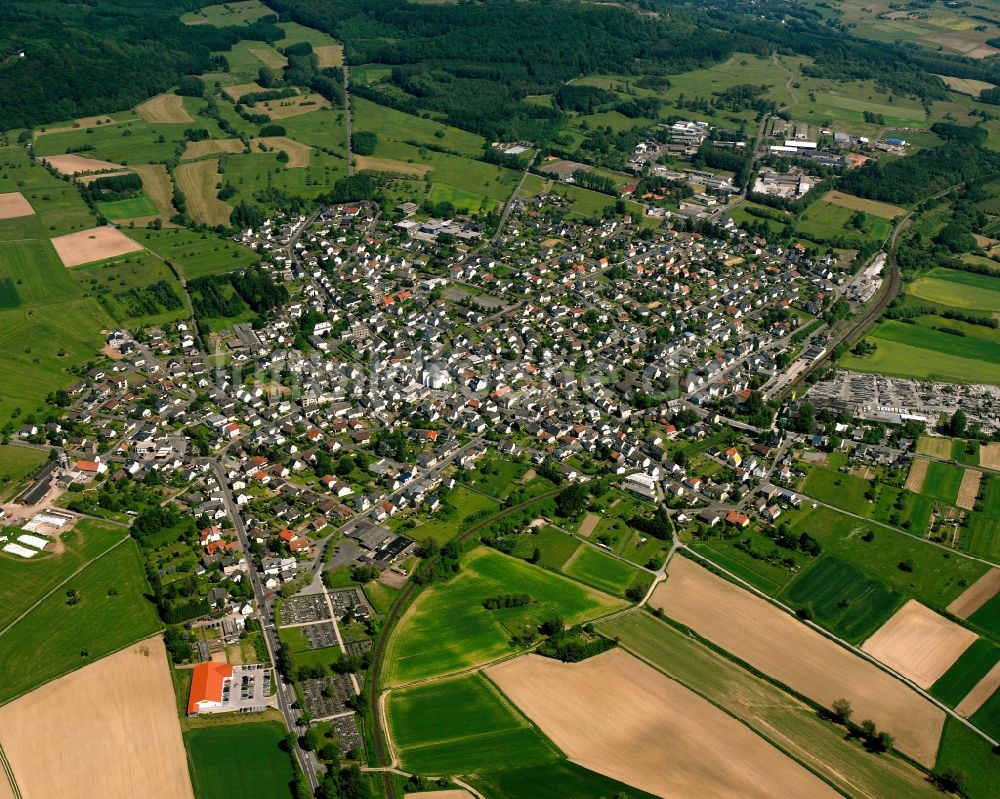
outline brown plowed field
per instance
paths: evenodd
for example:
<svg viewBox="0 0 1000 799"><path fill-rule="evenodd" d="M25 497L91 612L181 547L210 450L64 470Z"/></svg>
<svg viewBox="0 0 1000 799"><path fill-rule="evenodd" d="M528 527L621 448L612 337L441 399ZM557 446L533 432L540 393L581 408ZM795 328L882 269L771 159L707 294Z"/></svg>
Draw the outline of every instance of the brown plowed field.
<svg viewBox="0 0 1000 799"><path fill-rule="evenodd" d="M568 664L530 654L490 667L485 674L575 763L640 789L664 797L740 797L744 799L772 799L777 796L831 799L840 795L821 780L727 714L701 697L618 648L579 663Z"/></svg>
<svg viewBox="0 0 1000 799"><path fill-rule="evenodd" d="M0 740L24 799L106 799L110 797L142 797L146 799L189 799L193 796L165 648L159 636L130 647L47 684L0 709Z"/></svg>
<svg viewBox="0 0 1000 799"><path fill-rule="evenodd" d="M879 728L894 735L898 749L930 768L934 765L945 713L899 680L812 629L769 602L712 573L684 557L675 557L670 564L667 580L654 590L650 605L663 608L667 615L764 673L829 709L838 697L850 700L856 719L873 719Z"/></svg>

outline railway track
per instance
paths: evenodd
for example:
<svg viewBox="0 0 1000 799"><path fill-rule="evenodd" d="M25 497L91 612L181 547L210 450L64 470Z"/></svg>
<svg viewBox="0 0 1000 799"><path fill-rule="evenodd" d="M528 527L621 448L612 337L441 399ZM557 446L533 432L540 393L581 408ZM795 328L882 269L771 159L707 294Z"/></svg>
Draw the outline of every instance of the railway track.
<svg viewBox="0 0 1000 799"><path fill-rule="evenodd" d="M382 666L388 640L394 626L405 611L417 592L417 585L410 579L387 613L373 654L372 665L366 684L367 699L371 715L372 735L375 746L376 766L382 767L391 765L391 757L384 736L385 726L379 694ZM553 497L560 492L561 488L540 495L524 502L506 509L497 514L474 525L457 537L457 541L464 542L484 528L498 520L522 510L540 501ZM382 771L385 799L397 799L397 795L390 771ZM440 559L440 555L436 555L428 562L435 563Z"/></svg>

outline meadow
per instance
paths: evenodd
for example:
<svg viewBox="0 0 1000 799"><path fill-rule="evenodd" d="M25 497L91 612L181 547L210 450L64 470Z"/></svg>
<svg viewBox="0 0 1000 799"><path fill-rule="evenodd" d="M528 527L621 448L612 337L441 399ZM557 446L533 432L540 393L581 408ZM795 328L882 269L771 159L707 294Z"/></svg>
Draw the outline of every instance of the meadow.
<svg viewBox="0 0 1000 799"><path fill-rule="evenodd" d="M540 557L537 563L542 566L559 572L568 559L580 548L581 544L578 539L548 525L532 528L529 534L518 537L513 553L517 557L526 559L532 556L535 549L539 549Z"/></svg>
<svg viewBox="0 0 1000 799"><path fill-rule="evenodd" d="M946 306L973 311L1000 312L1000 277L960 271L938 267L920 277L907 287L907 292L913 296Z"/></svg>
<svg viewBox="0 0 1000 799"><path fill-rule="evenodd" d="M905 597L876 578L866 574L858 568L836 557L824 556L795 578L779 595L781 599L795 608L808 607L813 611L815 620L839 636L855 644L863 641L884 623L903 603Z"/></svg>
<svg viewBox="0 0 1000 799"><path fill-rule="evenodd" d="M950 717L946 719L936 763L936 771L941 772L951 767L967 774L968 782L964 792L970 799L989 799L1000 794L1000 771L996 766L996 755L992 753L989 743L957 720Z"/></svg>
<svg viewBox="0 0 1000 799"><path fill-rule="evenodd" d="M623 607L626 603L585 587L569 579L491 550L479 549L463 557L461 573L447 582L429 587L414 603L397 625L389 645L387 684L398 685L417 680L446 675L518 651L510 639L526 625L535 626L549 616L558 615L571 624ZM503 593L526 593L535 601L529 606L488 611L481 606L484 600Z"/></svg>
<svg viewBox="0 0 1000 799"><path fill-rule="evenodd" d="M629 797L629 799L655 799L652 795L589 770L562 758L558 761L535 765L522 766L496 771L482 771L470 778L469 782L490 799L501 799L515 796L521 799L548 799L555 796L570 796L576 799L604 799L611 796Z"/></svg>
<svg viewBox="0 0 1000 799"><path fill-rule="evenodd" d="M577 580L614 596L624 596L626 591L632 586L645 590L652 581L651 577L632 566L586 544L581 544L579 549L562 568L563 573Z"/></svg>
<svg viewBox="0 0 1000 799"><path fill-rule="evenodd" d="M272 10L257 0L237 0L226 4L208 5L183 15L180 20L186 24L209 24L217 26L237 26L253 22L265 16L272 14Z"/></svg>
<svg viewBox="0 0 1000 799"><path fill-rule="evenodd" d="M391 692L387 709L389 728L403 768L421 774L457 774L546 763L559 759L559 753L500 693L485 677L478 673Z"/></svg>
<svg viewBox="0 0 1000 799"><path fill-rule="evenodd" d="M290 785L294 776L290 756L279 747L285 734L284 726L276 723L259 723L209 727L185 731L184 742L187 750L193 786L197 799L229 799L236 796L246 799L284 799L292 796Z"/></svg>
<svg viewBox="0 0 1000 799"><path fill-rule="evenodd" d="M1000 690L996 690L986 701L979 710L971 716L970 721L995 740L1000 738Z"/></svg>
<svg viewBox="0 0 1000 799"><path fill-rule="evenodd" d="M1000 647L986 639L981 638L976 640L934 684L928 691L936 698L952 707L956 706L969 692L993 667L1000 659Z"/></svg>
<svg viewBox="0 0 1000 799"><path fill-rule="evenodd" d="M886 219L847 207L841 204L820 200L811 204L796 226L796 232L811 239L822 242L837 238L883 241L888 235L892 226ZM849 222L856 213L863 213L863 220L860 229L849 226Z"/></svg>
<svg viewBox="0 0 1000 799"><path fill-rule="evenodd" d="M920 347L896 342L873 335L871 338L878 347L874 354L863 357L847 354L838 362L842 368L864 372L871 372L888 376L959 383L1000 383L1000 369L994 364L937 352Z"/></svg>
<svg viewBox="0 0 1000 799"><path fill-rule="evenodd" d="M143 195L139 197L109 202L97 203L98 210L107 218L112 220L129 219L154 215L158 212L156 207L149 198Z"/></svg>
<svg viewBox="0 0 1000 799"><path fill-rule="evenodd" d="M8 495L12 495L16 489L46 461L47 457L44 451L10 444L0 444L0 501Z"/></svg>
<svg viewBox="0 0 1000 799"><path fill-rule="evenodd" d="M899 758L881 758L866 752L858 742L843 735L843 730L819 717L813 709L766 680L749 672L725 656L645 612L626 615L598 625L599 631L610 637L616 637L627 650L736 717L766 739L850 795L926 797L940 796L915 767Z"/></svg>
<svg viewBox="0 0 1000 799"><path fill-rule="evenodd" d="M973 623L972 624L992 634L994 638L1000 640L1000 593L988 601L967 619Z"/></svg>
<svg viewBox="0 0 1000 799"><path fill-rule="evenodd" d="M144 596L149 590L136 544L129 540L89 565L67 583L65 587L40 602L30 613L8 629L0 638L0 670L6 675L0 690L0 702L5 702L41 684L150 635L162 628L154 607Z"/></svg>
<svg viewBox="0 0 1000 799"><path fill-rule="evenodd" d="M926 475L920 493L954 506L964 472L962 468L948 464L935 461L928 464Z"/></svg>
<svg viewBox="0 0 1000 799"><path fill-rule="evenodd" d="M46 553L29 560L0 552L0 629L4 628L53 588L85 564L122 540L126 535L125 529L117 526L91 519L80 519L72 529L60 535L60 540L65 548L60 554Z"/></svg>
<svg viewBox="0 0 1000 799"><path fill-rule="evenodd" d="M200 233L180 228L167 228L162 230L138 229L123 231L131 238L165 260L176 266L187 279L227 272L253 264L260 258L254 251L209 232Z"/></svg>
<svg viewBox="0 0 1000 799"><path fill-rule="evenodd" d="M151 253L140 252L117 260L78 267L70 273L83 297L94 297L117 322L132 326L158 325L179 321L188 317L187 305L183 301L184 289L163 261ZM168 308L147 288L153 283L165 283L172 291L178 307Z"/></svg>

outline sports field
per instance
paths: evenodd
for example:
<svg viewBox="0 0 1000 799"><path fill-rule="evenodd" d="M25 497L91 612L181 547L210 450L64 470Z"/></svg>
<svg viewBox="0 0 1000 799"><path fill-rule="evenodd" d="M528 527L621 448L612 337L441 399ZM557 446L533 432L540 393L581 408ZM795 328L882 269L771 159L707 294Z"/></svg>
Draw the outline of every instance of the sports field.
<svg viewBox="0 0 1000 799"><path fill-rule="evenodd" d="M731 796L770 798L780 792L799 797L837 797L837 792L717 707L618 648L579 663L567 664L534 655L526 655L489 668L486 673L501 689L571 760L597 772L661 796Z"/></svg>
<svg viewBox="0 0 1000 799"><path fill-rule="evenodd" d="M848 562L826 554L796 577L779 595L782 600L796 608L810 607L816 621L847 640L857 643L863 640L883 624L904 601L903 595Z"/></svg>
<svg viewBox="0 0 1000 799"><path fill-rule="evenodd" d="M281 724L268 722L206 727L185 732L183 738L189 761L196 799L288 799L292 796L290 784L294 776L290 755L278 748L286 732Z"/></svg>
<svg viewBox="0 0 1000 799"><path fill-rule="evenodd" d="M510 639L526 625L535 626L549 616L559 615L568 623L582 621L625 606L625 602L587 588L567 578L488 549L479 549L465 556L461 572L448 582L430 587L413 604L399 622L390 641L386 681L388 685L400 685L416 680L445 675L516 652ZM489 611L481 606L484 600L502 593L527 593L535 602L529 606Z"/></svg>
<svg viewBox="0 0 1000 799"><path fill-rule="evenodd" d="M389 727L396 752L404 769L421 774L456 774L545 763L558 759L559 753L484 677L476 674L391 692L387 705Z"/></svg>
<svg viewBox="0 0 1000 799"><path fill-rule="evenodd" d="M0 687L0 702L10 700L49 680L86 665L126 645L155 633L162 627L153 606L145 596L149 590L139 553L133 541L127 541L92 563L65 583L65 587L43 599L22 618L0 635L0 672L6 676Z"/></svg>
<svg viewBox="0 0 1000 799"><path fill-rule="evenodd" d="M666 614L766 674L826 707L839 698L848 698L860 718L872 718L879 728L892 732L899 749L923 764L933 763L945 714L904 684L863 659L810 629L792 616L745 590L716 576L684 557L671 560L666 582L658 586L651 599L652 606L663 608Z"/></svg>
<svg viewBox="0 0 1000 799"><path fill-rule="evenodd" d="M59 679L0 709L0 742L23 797L73 797L77 799L99 799L112 796L161 797L165 799L190 799L192 795L165 647L158 636L142 641Z"/></svg>

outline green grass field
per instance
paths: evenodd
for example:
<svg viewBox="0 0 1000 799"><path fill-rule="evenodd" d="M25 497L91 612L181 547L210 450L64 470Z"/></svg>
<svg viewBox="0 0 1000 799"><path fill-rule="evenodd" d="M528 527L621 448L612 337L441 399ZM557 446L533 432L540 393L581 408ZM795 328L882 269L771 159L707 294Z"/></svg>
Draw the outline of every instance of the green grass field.
<svg viewBox="0 0 1000 799"><path fill-rule="evenodd" d="M485 771L470 778L470 783L489 799L507 799L512 796L521 799L550 799L554 797L571 797L575 799L606 799L610 797L627 797L631 799L655 799L651 795L586 769L566 760L560 760L555 762L511 768L498 771Z"/></svg>
<svg viewBox="0 0 1000 799"><path fill-rule="evenodd" d="M856 740L844 736L843 729L821 719L814 710L765 680L750 673L720 654L645 612L636 612L597 625L604 635L618 638L624 647L666 674L720 707L778 746L784 748L850 796L909 797L928 799L941 795L925 781L923 773L901 759L880 757L866 752Z"/></svg>
<svg viewBox="0 0 1000 799"><path fill-rule="evenodd" d="M624 596L627 589L633 585L643 588L648 586L652 578L633 566L582 543L581 547L570 562L562 568L563 573L593 587L615 596Z"/></svg>
<svg viewBox="0 0 1000 799"><path fill-rule="evenodd" d="M183 14L180 20L186 24L209 24L221 27L226 26L241 26L273 13L271 9L256 0L236 0L235 2L213 5L207 5L194 11Z"/></svg>
<svg viewBox="0 0 1000 799"><path fill-rule="evenodd" d="M181 142L185 129L192 127L192 123L150 123L138 117L117 124L48 133L38 138L35 147L37 155L42 156L62 154L72 149L87 146L94 148L78 153L85 157L105 160L121 165L163 162L173 157L176 146Z"/></svg>
<svg viewBox="0 0 1000 799"><path fill-rule="evenodd" d="M124 538L127 534L125 529L111 524L89 519L82 519L69 531L61 535L60 539L65 548L60 554L45 553L28 560L0 551L0 629L7 626L48 592L82 566Z"/></svg>
<svg viewBox="0 0 1000 799"><path fill-rule="evenodd" d="M992 634L996 638L1000 641L1000 593L987 602L969 617L968 621Z"/></svg>
<svg viewBox="0 0 1000 799"><path fill-rule="evenodd" d="M950 768L958 769L968 775L968 783L964 794L971 799L992 799L1000 794L1000 768L998 768L998 756L992 753L990 745L982 738L954 718L946 718L935 769L940 772Z"/></svg>
<svg viewBox="0 0 1000 799"><path fill-rule="evenodd" d="M938 699L952 707L957 705L1000 659L1000 647L985 639L980 638L976 640L934 684L929 692Z"/></svg>
<svg viewBox="0 0 1000 799"><path fill-rule="evenodd" d="M162 260L147 252L138 252L113 261L78 267L72 270L71 277L78 285L77 291L83 298L92 297L101 303L110 316L118 322L132 326L160 325L189 318L189 313L184 298L184 290L180 283ZM147 288L154 283L166 283L173 293L172 308L168 308Z"/></svg>
<svg viewBox="0 0 1000 799"><path fill-rule="evenodd" d="M824 556L799 575L781 592L780 597L796 608L808 606L813 609L815 620L838 635L854 643L864 640L883 624L903 603L904 597L881 582L839 558Z"/></svg>
<svg viewBox="0 0 1000 799"><path fill-rule="evenodd" d="M0 702L9 700L49 680L92 662L133 642L153 634L162 627L153 606L144 596L149 590L135 542L127 541L92 563L66 584L66 591L61 589L44 600L0 637L0 670L5 676L0 692ZM76 591L79 602L71 607L67 593L70 589Z"/></svg>
<svg viewBox="0 0 1000 799"><path fill-rule="evenodd" d="M559 753L500 693L486 678L479 673L392 692L388 704L389 727L404 769L423 774L457 774L551 762L559 758Z"/></svg>
<svg viewBox="0 0 1000 799"><path fill-rule="evenodd" d="M247 724L201 728L184 732L184 738L195 795L199 799L284 799L292 796L290 785L294 776L290 755L278 748L285 734L283 726L276 723Z"/></svg>
<svg viewBox="0 0 1000 799"><path fill-rule="evenodd" d="M946 503L954 505L965 470L960 467L944 463L934 461L929 463L924 481L921 489L921 493Z"/></svg>
<svg viewBox="0 0 1000 799"><path fill-rule="evenodd" d="M96 204L99 210L106 218L113 220L133 218L147 216L154 216L158 213L156 207L148 197L141 196L136 198Z"/></svg>
<svg viewBox="0 0 1000 799"><path fill-rule="evenodd" d="M937 548L907 534L875 526L822 506L814 510L809 509L796 519L792 526L794 533L807 532L821 542L824 552L844 560L903 594L915 598L931 607L942 609L986 571L986 564ZM907 560L913 562L914 570L906 573L898 565ZM871 541L862 540L866 531L874 534Z"/></svg>
<svg viewBox="0 0 1000 799"><path fill-rule="evenodd" d="M15 489L27 478L37 470L47 459L46 452L34 449L10 444L0 444L0 500L4 499L9 494L13 494Z"/></svg>
<svg viewBox="0 0 1000 799"><path fill-rule="evenodd" d="M960 547L971 555L988 558L995 561L1000 560L1000 519L979 513L973 513L969 520L969 526L960 533Z"/></svg>
<svg viewBox="0 0 1000 799"><path fill-rule="evenodd" d="M479 135L448 126L434 120L417 117L374 103L363 98L352 98L353 130L368 130L376 133L380 141L387 140L442 146L459 154L476 157L481 154L486 143L485 139ZM376 150L376 155L383 157L395 157L384 155Z"/></svg>
<svg viewBox="0 0 1000 799"><path fill-rule="evenodd" d="M887 320L878 324L871 334L880 342L885 341L895 342L931 351L936 355L930 356L943 361L942 355L981 361L993 365L994 370L1000 373L1000 350L994 342L972 336L956 336L923 326L891 320Z"/></svg>
<svg viewBox="0 0 1000 799"><path fill-rule="evenodd" d="M978 711L971 716L970 721L983 731L989 735L995 740L1000 739L1000 690L994 692Z"/></svg>
<svg viewBox="0 0 1000 799"><path fill-rule="evenodd" d="M994 312L1000 310L1000 278L939 268L930 271L927 276L919 278L907 287L907 293L920 298L944 305L961 309ZM979 278L979 280L971 280L967 278Z"/></svg>
<svg viewBox="0 0 1000 799"><path fill-rule="evenodd" d="M864 213L864 221L860 230L849 226L848 222L856 212L852 209L822 200L812 204L803 216L796 227L796 231L802 235L820 241L826 241L832 238L843 237L865 240L882 241L888 236L891 226L890 221Z"/></svg>
<svg viewBox="0 0 1000 799"><path fill-rule="evenodd" d="M208 232L200 233L180 228L169 228L160 230L138 229L123 231L131 238L165 260L177 266L184 276L191 279L207 275L224 273L253 264L259 260L259 256L250 249Z"/></svg>
<svg viewBox="0 0 1000 799"><path fill-rule="evenodd" d="M890 376L959 383L1000 383L1000 369L994 364L961 357L949 356L919 347L903 344L873 336L878 348L874 354L866 357L847 355L838 362L842 368L864 372L870 372Z"/></svg>
<svg viewBox="0 0 1000 799"><path fill-rule="evenodd" d="M539 565L558 571L562 568L571 555L581 546L579 540L550 526L535 527L530 534L518 537L513 553L517 558L530 558L536 548L540 551Z"/></svg>
<svg viewBox="0 0 1000 799"><path fill-rule="evenodd" d="M478 549L464 557L461 572L448 582L427 588L400 621L393 635L388 656L387 685L400 685L411 681L450 674L516 651L510 638L525 625L537 625L546 617L557 613L568 623L575 623L624 606L624 602L588 589L569 579L489 549ZM530 606L491 611L482 608L483 600L503 593L527 593L536 601Z"/></svg>

